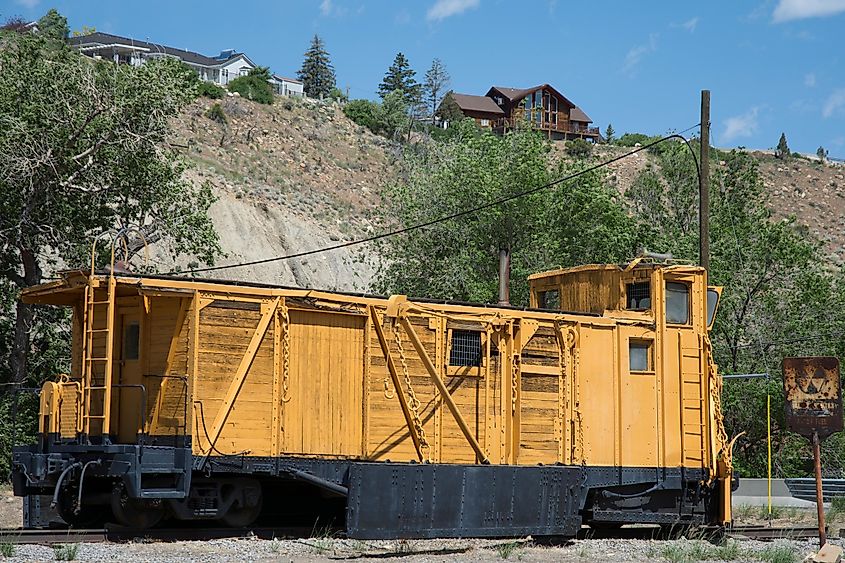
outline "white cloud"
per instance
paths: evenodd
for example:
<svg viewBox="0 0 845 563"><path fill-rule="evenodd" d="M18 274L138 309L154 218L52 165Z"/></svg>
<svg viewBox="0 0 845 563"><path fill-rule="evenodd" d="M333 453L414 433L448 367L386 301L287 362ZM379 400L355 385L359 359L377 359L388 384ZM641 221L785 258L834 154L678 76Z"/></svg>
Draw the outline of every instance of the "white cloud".
<svg viewBox="0 0 845 563"><path fill-rule="evenodd" d="M692 33L694 32L696 28L699 21L699 17L697 16L679 25L683 28Z"/></svg>
<svg viewBox="0 0 845 563"><path fill-rule="evenodd" d="M16 3L25 7L29 9L32 9L36 7L40 2L40 0L16 0Z"/></svg>
<svg viewBox="0 0 845 563"><path fill-rule="evenodd" d="M845 115L845 88L843 88L835 91L828 97L823 106L822 111L823 118L829 118L841 114Z"/></svg>
<svg viewBox="0 0 845 563"><path fill-rule="evenodd" d="M320 10L323 16L329 16L332 12L333 7L332 0L322 0L320 6Z"/></svg>
<svg viewBox="0 0 845 563"><path fill-rule="evenodd" d="M845 0L779 0L772 16L773 22L778 23L807 18L831 16L845 11Z"/></svg>
<svg viewBox="0 0 845 563"><path fill-rule="evenodd" d="M630 49L626 55L622 71L627 74L632 75L637 67L645 56L656 51L657 49L657 44L658 34L652 33L649 37L649 42L646 44L637 46Z"/></svg>
<svg viewBox="0 0 845 563"><path fill-rule="evenodd" d="M807 87L811 88L815 86L816 84L816 78L815 74L811 72L811 73L806 74L804 78L804 85Z"/></svg>
<svg viewBox="0 0 845 563"><path fill-rule="evenodd" d="M731 117L725 120L725 129L720 140L724 142L729 142L737 138L744 137L752 137L757 131L759 126L758 117L760 110L760 106L755 106L743 114Z"/></svg>
<svg viewBox="0 0 845 563"><path fill-rule="evenodd" d="M438 21L447 18L451 16L460 14L468 10L479 6L481 0L437 0L429 9L427 13L427 19L430 21Z"/></svg>

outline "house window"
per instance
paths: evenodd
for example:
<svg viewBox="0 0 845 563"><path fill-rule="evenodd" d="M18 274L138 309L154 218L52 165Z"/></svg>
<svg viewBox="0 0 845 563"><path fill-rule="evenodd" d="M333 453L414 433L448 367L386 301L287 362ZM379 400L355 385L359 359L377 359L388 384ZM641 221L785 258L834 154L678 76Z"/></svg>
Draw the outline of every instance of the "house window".
<svg viewBox="0 0 845 563"><path fill-rule="evenodd" d="M490 125L490 123L488 119L481 119L480 121L480 125L485 127Z"/></svg>
<svg viewBox="0 0 845 563"><path fill-rule="evenodd" d="M666 322L673 324L689 324L689 285L685 283L673 282L666 282Z"/></svg>
<svg viewBox="0 0 845 563"><path fill-rule="evenodd" d="M653 366L652 340L645 340L631 339L629 342L629 372L654 372Z"/></svg>
<svg viewBox="0 0 845 563"><path fill-rule="evenodd" d="M481 332L469 330L456 330L451 331L451 347L449 361L449 366L480 366L482 358Z"/></svg>
<svg viewBox="0 0 845 563"><path fill-rule="evenodd" d="M245 67L239 69L239 76L246 76L248 73L249 69Z"/></svg>
<svg viewBox="0 0 845 563"><path fill-rule="evenodd" d="M222 69L221 72L222 79L222 83L227 84L228 82L228 77L229 73L228 69Z"/></svg>
<svg viewBox="0 0 845 563"><path fill-rule="evenodd" d="M650 282L636 282L626 284L626 309L630 310L639 311L649 310L651 307Z"/></svg>
<svg viewBox="0 0 845 563"><path fill-rule="evenodd" d="M556 310L560 310L560 295L558 290L548 290L546 291L539 292L538 297L538 307L542 309Z"/></svg>

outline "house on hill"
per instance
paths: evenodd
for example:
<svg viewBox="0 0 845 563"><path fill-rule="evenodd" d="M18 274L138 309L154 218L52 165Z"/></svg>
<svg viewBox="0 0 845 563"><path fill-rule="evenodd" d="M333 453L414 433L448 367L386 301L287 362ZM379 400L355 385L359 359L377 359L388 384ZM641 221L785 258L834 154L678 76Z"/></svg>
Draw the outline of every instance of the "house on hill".
<svg viewBox="0 0 845 563"><path fill-rule="evenodd" d="M596 141L600 138L599 128L590 126L592 120L586 113L548 83L534 87L522 89L495 86L490 88L484 96L450 93L441 104L441 109L446 104L455 104L465 116L473 118L479 125L500 134L522 125L529 125L545 133L553 140L565 140L578 138Z"/></svg>
<svg viewBox="0 0 845 563"><path fill-rule="evenodd" d="M215 56L208 56L195 52L150 42L99 32L95 32L82 36L68 38L71 47L92 58L112 61L116 63L139 66L150 60L162 57L172 57L180 60L195 70L201 79L224 87L231 81L240 76L244 76L257 66L246 54L232 49L224 50ZM304 96L301 82L273 74L271 84L276 92L283 95Z"/></svg>

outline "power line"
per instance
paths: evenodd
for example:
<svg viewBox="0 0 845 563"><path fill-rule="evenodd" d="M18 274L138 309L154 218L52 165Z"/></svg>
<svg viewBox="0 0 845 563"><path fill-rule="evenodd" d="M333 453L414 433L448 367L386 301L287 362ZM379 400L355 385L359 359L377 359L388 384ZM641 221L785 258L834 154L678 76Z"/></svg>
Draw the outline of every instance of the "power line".
<svg viewBox="0 0 845 563"><path fill-rule="evenodd" d="M688 141L682 134L698 127L701 124L695 124L677 133L671 134L636 148L632 151L586 168L574 173L534 188L530 189L441 217L424 222L365 238L341 243L321 248L275 257L227 265L192 269L181 272L177 271L168 272L164 275L181 274L189 274L214 271L233 268L258 265L295 258L299 258L367 243L421 229L469 215L519 199L571 180L619 161L671 139L679 139L685 143L695 156ZM696 159L696 168L700 167Z"/></svg>

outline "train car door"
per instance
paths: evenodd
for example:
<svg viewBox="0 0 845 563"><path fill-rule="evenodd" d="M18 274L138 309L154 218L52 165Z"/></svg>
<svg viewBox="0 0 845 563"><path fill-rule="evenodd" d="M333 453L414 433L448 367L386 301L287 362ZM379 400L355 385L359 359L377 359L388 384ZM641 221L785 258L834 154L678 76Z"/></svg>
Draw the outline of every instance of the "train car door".
<svg viewBox="0 0 845 563"><path fill-rule="evenodd" d="M117 376L114 380L113 401L117 408L117 435L119 443L134 443L137 439L137 434L143 431L142 421L145 416L144 394L140 386L142 382L141 357L141 339L140 312L138 308L122 308L118 309L118 322L119 332L115 339Z"/></svg>

